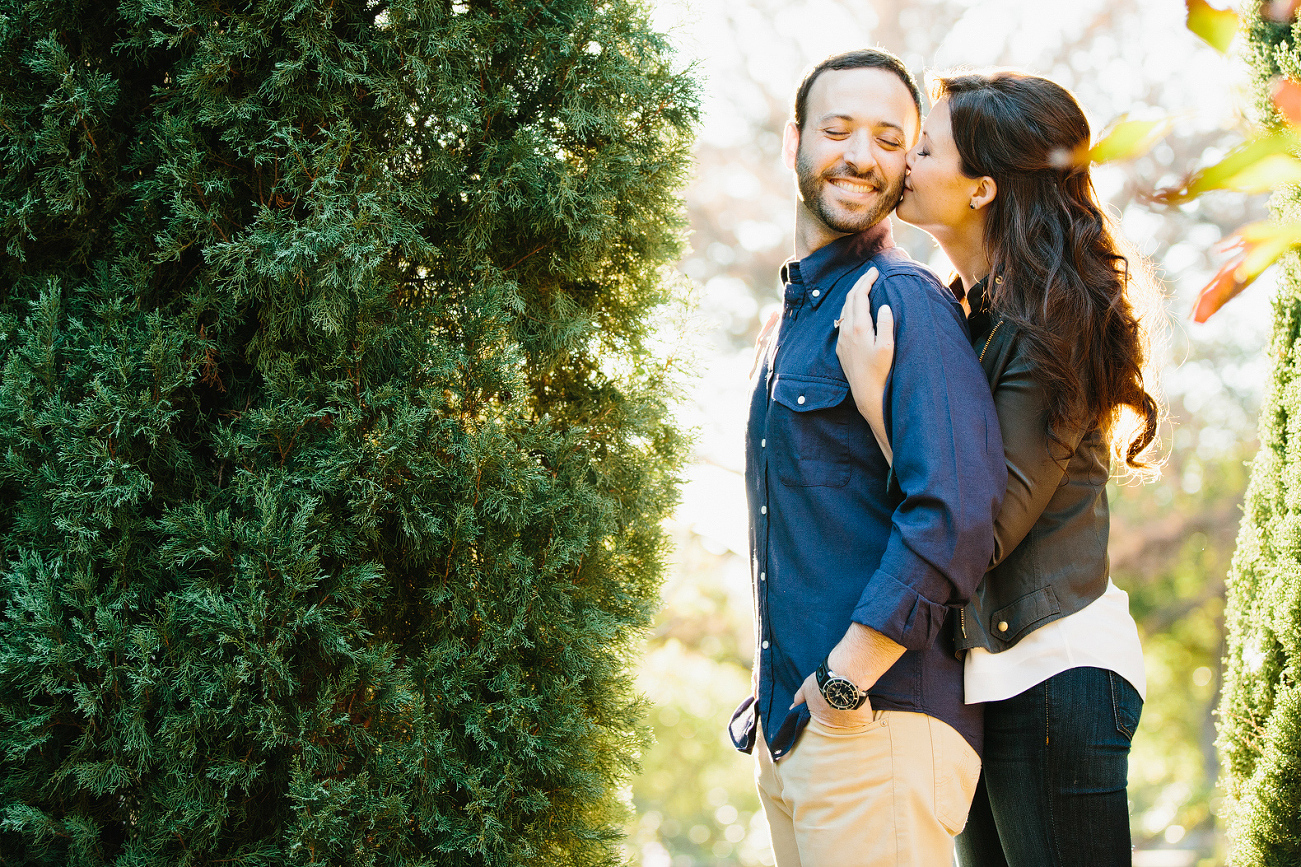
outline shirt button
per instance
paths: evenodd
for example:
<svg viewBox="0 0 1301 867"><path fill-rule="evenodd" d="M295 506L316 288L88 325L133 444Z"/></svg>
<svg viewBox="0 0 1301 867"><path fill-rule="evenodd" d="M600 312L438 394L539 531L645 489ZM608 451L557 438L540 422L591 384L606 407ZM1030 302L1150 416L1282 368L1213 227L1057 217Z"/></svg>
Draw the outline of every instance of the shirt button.
<svg viewBox="0 0 1301 867"><path fill-rule="evenodd" d="M1000 621L998 624L998 630L1001 632L1006 632L1009 627L1008 623L1005 621Z"/></svg>
<svg viewBox="0 0 1301 867"><path fill-rule="evenodd" d="M812 297L816 298L820 296L820 290L815 289L811 291L811 293Z"/></svg>
<svg viewBox="0 0 1301 867"><path fill-rule="evenodd" d="M802 405L806 402L806 398L804 395L800 395L797 400L798 404Z"/></svg>
<svg viewBox="0 0 1301 867"><path fill-rule="evenodd" d="M762 642L762 648L764 649L768 649L769 647L769 642L766 640Z"/></svg>
<svg viewBox="0 0 1301 867"><path fill-rule="evenodd" d="M761 572L760 576L760 580L762 581L766 581L766 572Z"/></svg>
<svg viewBox="0 0 1301 867"><path fill-rule="evenodd" d="M761 440L761 448L766 448L766 438L762 439Z"/></svg>
<svg viewBox="0 0 1301 867"><path fill-rule="evenodd" d="M766 515L767 513L767 507L765 506L761 506L761 515Z"/></svg>

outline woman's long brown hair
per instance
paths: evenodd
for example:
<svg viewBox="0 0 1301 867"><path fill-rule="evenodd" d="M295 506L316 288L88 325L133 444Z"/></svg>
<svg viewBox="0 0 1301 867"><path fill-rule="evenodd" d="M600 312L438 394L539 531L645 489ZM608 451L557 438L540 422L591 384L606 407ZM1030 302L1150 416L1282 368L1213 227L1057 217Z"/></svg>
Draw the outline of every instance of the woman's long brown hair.
<svg viewBox="0 0 1301 867"><path fill-rule="evenodd" d="M933 98L948 98L954 139L966 176L993 178L998 188L986 221L985 244L992 270L987 290L991 310L1020 326L1038 380L1048 396L1048 430L1059 447L1065 429L1101 429L1113 445L1113 454L1132 470L1147 466L1143 453L1155 440L1159 417L1158 403L1145 389L1143 371L1148 351L1146 335L1129 296L1133 275L1098 204L1089 170L1090 125L1070 92L1045 78L1001 71L988 74L963 74L938 79ZM1126 406L1136 414L1140 423L1117 439L1118 419Z"/></svg>

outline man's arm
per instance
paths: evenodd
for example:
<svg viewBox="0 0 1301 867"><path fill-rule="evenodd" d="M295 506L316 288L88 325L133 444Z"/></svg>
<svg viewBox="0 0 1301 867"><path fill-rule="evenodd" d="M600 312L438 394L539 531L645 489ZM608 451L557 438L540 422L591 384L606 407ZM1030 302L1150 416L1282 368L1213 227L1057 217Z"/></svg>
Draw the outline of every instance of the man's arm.
<svg viewBox="0 0 1301 867"><path fill-rule="evenodd" d="M876 631L857 623L852 623L845 635L827 657L828 668L837 674L846 677L862 689L868 689L906 652L904 647ZM861 721L864 713L871 710L870 704L857 711L843 711L832 708L821 695L814 676L810 674L793 697L792 708L807 701L812 716L831 726L847 726Z"/></svg>

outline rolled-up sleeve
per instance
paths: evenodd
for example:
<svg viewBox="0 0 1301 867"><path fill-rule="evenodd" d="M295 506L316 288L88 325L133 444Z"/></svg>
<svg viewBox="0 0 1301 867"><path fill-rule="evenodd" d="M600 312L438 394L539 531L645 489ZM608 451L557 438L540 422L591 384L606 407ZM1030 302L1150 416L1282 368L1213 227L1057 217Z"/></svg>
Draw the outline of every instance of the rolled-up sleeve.
<svg viewBox="0 0 1301 867"><path fill-rule="evenodd" d="M951 606L960 606L970 597L990 561L994 545L994 522L1008 481L995 409L985 376L970 345L960 310L943 296L941 288L914 274L884 275L873 293L873 315L882 303L890 304L895 318L895 365L886 389L886 418L894 453L894 474L903 496L893 511L891 532L881 561L863 589L852 618L910 649L928 648L938 636Z"/></svg>

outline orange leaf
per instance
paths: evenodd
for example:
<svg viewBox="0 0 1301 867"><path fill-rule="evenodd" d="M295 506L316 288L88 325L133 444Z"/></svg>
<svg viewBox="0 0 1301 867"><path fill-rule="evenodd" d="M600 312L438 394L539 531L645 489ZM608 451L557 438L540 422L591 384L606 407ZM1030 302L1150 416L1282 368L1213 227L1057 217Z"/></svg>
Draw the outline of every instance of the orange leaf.
<svg viewBox="0 0 1301 867"><path fill-rule="evenodd" d="M1279 111L1293 128L1301 128L1301 84L1285 78L1280 78L1275 81L1272 90L1273 100ZM1297 0L1300 4L1301 0Z"/></svg>
<svg viewBox="0 0 1301 867"><path fill-rule="evenodd" d="M1227 302L1239 294L1254 280L1254 276L1242 281L1238 276L1239 266L1245 257L1245 253L1241 253L1225 263L1206 286L1200 291L1192 313L1193 322L1204 323Z"/></svg>

